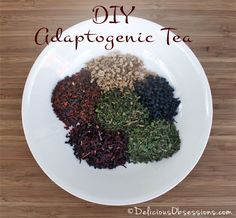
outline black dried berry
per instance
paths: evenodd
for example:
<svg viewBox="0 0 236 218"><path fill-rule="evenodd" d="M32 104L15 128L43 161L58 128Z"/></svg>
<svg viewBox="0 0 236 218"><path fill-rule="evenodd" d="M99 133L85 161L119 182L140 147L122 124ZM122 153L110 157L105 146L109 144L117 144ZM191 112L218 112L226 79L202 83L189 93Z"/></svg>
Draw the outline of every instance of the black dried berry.
<svg viewBox="0 0 236 218"><path fill-rule="evenodd" d="M173 122L174 120L174 116L177 115L177 110L180 103L180 101L178 98L174 98L174 90L166 79L162 77L152 75L148 75L145 80L136 82L134 86L135 87L135 91L140 98L139 100L144 107L148 108L149 112L150 119L162 119Z"/></svg>

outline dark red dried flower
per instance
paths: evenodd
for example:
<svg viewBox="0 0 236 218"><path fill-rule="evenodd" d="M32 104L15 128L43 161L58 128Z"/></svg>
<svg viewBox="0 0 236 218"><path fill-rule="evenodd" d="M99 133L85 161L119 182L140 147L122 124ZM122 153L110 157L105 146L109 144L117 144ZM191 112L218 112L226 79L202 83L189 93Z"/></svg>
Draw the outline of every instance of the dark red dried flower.
<svg viewBox="0 0 236 218"><path fill-rule="evenodd" d="M68 142L73 148L75 156L81 161L82 159L87 161L90 166L94 166L96 168L107 168L111 169L117 167L115 166L123 165L127 162L128 158L128 146L127 148L128 138L124 134L118 131L116 132L109 131L102 129L97 125L87 126L89 125L79 125L70 130L69 134L66 136L69 138Z"/></svg>

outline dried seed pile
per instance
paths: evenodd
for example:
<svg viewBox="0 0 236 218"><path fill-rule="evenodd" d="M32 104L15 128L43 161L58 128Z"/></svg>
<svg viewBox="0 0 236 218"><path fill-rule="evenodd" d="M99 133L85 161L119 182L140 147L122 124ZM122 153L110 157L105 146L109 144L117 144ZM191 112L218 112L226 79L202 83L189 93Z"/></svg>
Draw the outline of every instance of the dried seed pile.
<svg viewBox="0 0 236 218"><path fill-rule="evenodd" d="M70 144L73 148L74 154L80 161L85 160L89 165L99 169L106 168L110 169L120 166L125 166L125 163L130 162L137 163L142 162L146 163L156 161L170 157L180 149L180 139L178 130L176 129L174 117L177 115L180 100L174 97L174 89L170 85L166 79L152 73L144 68L143 63L140 59L132 55L124 55L120 53L112 53L108 55L99 57L87 63L85 68L79 72L58 82L52 93L52 107L58 118L65 124L65 128L69 129L67 136L68 140L66 143Z"/></svg>
<svg viewBox="0 0 236 218"><path fill-rule="evenodd" d="M117 88L121 90L128 87L128 88L133 89L134 83L135 81L143 79L148 72L144 69L142 60L141 60L135 56L129 54L123 55L118 52L113 52L106 56L102 56L94 59L86 64L86 68L91 72L92 81L96 81L98 85L101 89L106 91L111 90Z"/></svg>

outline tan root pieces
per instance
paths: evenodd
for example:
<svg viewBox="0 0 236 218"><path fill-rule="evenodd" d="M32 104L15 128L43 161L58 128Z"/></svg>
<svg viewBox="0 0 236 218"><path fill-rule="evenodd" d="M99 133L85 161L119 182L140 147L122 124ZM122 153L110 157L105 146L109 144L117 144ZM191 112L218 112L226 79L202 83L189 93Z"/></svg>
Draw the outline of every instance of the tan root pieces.
<svg viewBox="0 0 236 218"><path fill-rule="evenodd" d="M106 91L111 90L117 88L122 90L126 87L130 89L134 89L134 82L137 80L142 80L148 72L143 66L143 62L135 56L128 54L124 55L118 52L114 52L105 56L101 56L97 58L92 60L86 64L86 68L91 72L91 82L96 81L98 85L102 90Z"/></svg>

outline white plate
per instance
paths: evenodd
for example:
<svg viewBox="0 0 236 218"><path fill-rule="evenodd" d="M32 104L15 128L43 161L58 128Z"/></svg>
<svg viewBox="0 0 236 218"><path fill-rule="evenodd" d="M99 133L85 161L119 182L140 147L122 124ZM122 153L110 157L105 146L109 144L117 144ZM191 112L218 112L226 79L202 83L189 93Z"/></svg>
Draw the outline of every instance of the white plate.
<svg viewBox="0 0 236 218"><path fill-rule="evenodd" d="M52 90L58 81L67 75L71 75L82 68L85 62L95 57L108 52L104 48L104 43L80 43L77 52L74 48L74 43L52 43L44 49L35 62L27 79L23 95L22 106L22 116L24 131L28 145L36 161L49 178L62 188L73 195L91 202L108 205L125 205L143 202L159 196L173 188L187 176L199 160L207 143L212 123L212 100L209 85L204 70L191 50L183 43L171 43L170 47L166 43L166 33L161 31L162 26L140 18L130 17L128 25L123 22L116 24L95 24L90 20L82 22L66 30L63 35L83 34L90 29L92 33L97 33L105 36L110 35L136 35L140 32L145 35L153 34L155 43L115 43L115 50L136 55L143 60L147 68L167 78L176 90L176 96L181 98L179 113L176 119L182 142L180 150L172 157L155 163L145 164L128 164L127 169L121 166L111 170L90 168L84 160L81 165L74 155L71 147L64 143L66 132L63 127L63 123L58 120L53 112L50 101ZM123 21L123 17L118 18Z"/></svg>

